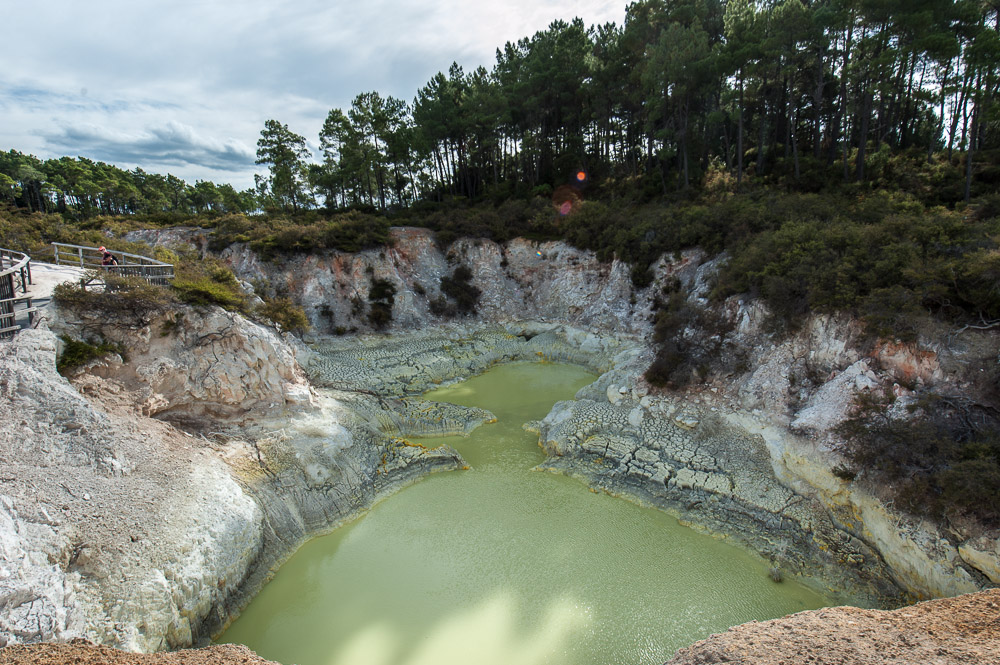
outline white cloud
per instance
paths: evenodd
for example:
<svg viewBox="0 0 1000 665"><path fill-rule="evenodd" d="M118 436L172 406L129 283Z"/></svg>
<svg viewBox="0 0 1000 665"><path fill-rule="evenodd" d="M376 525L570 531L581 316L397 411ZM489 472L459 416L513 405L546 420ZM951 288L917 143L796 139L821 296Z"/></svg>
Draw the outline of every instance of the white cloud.
<svg viewBox="0 0 1000 665"><path fill-rule="evenodd" d="M0 71L0 149L16 149L43 157L80 155L153 171L165 167L185 180L214 179L241 187L252 185L254 147L265 119L276 118L313 142L330 107L347 108L358 93L373 90L411 102L418 88L456 60L468 72L481 65L491 68L496 48L546 28L552 20L580 16L587 25L623 20L624 4L587 0L524 0L475 3L464 0L414 1L394 0L147 0L139 3L131 0L49 0L43 6L19 3L5 9L4 39L0 41L0 60L9 65Z"/></svg>

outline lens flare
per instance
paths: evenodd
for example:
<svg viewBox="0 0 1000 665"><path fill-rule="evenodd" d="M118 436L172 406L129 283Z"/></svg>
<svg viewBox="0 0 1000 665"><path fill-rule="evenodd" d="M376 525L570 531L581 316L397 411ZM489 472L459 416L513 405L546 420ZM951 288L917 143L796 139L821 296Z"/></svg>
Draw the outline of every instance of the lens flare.
<svg viewBox="0 0 1000 665"><path fill-rule="evenodd" d="M559 207L559 212L562 216L566 216L572 212L572 202L567 200L562 203Z"/></svg>
<svg viewBox="0 0 1000 665"><path fill-rule="evenodd" d="M587 175L585 171L581 170L576 173L576 180L581 183L585 181L587 179Z"/></svg>
<svg viewBox="0 0 1000 665"><path fill-rule="evenodd" d="M536 251L536 256L540 258L542 257L542 252L540 251Z"/></svg>

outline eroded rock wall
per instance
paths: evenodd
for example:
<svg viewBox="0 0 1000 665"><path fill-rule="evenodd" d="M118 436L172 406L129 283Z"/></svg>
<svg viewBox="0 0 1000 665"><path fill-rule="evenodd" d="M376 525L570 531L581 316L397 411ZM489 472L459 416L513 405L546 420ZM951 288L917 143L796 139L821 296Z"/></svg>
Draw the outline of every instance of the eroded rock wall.
<svg viewBox="0 0 1000 665"><path fill-rule="evenodd" d="M758 305L745 305L739 310L740 328L735 343L755 351L750 358L750 371L730 388L716 384L719 394L725 395L726 421L760 436L768 448L776 475L784 485L820 502L840 529L877 551L893 580L903 589L919 598L951 596L980 589L996 582L988 577L989 565L961 555L967 544L998 541L996 533L937 525L895 510L886 494L861 475L854 482L835 476L833 469L844 462L835 452L840 439L836 427L851 416L853 400L860 394L891 390L898 396L894 407L899 417L906 417L906 405L914 403L912 388L918 387L954 394L969 388L961 382L965 366L983 351L975 347L992 343L984 339L956 340L948 347L930 341L920 344L877 344L866 352L860 324L846 317L814 316L796 333L782 338L779 344L767 345ZM886 357L886 348L892 348L891 357Z"/></svg>
<svg viewBox="0 0 1000 665"><path fill-rule="evenodd" d="M46 330L24 331L3 347L0 441L4 547L0 554L0 639L13 643L83 636L144 651L189 643L205 611L225 597L225 585L242 580L256 556L261 511L232 478L226 465L192 438L163 423L137 418L127 409L97 407L55 372L56 337Z"/></svg>
<svg viewBox="0 0 1000 665"><path fill-rule="evenodd" d="M358 513L380 497L432 471L457 468L465 464L451 448L428 449L410 444L404 437L421 429L419 413L402 419L377 396L357 393L315 394L295 360L296 351L272 330L216 308L182 308L135 330L65 312L47 314L55 329L74 337L117 341L129 349L126 357L110 355L77 370L71 384L54 370L58 338L46 329L24 331L0 349L0 641L11 643L85 638L138 651L178 648L203 640L221 627L257 590L271 569L305 540ZM453 414L449 416L466 425L474 414Z"/></svg>
<svg viewBox="0 0 1000 665"><path fill-rule="evenodd" d="M234 245L221 253L240 279L289 296L302 305L317 332L330 333L337 329L364 332L373 330L352 300L367 303L372 279L387 279L396 289L392 323L387 330L400 332L449 322L431 312L430 301L441 296L440 281L461 263L473 271L473 284L482 291L475 319L482 323L503 323L511 321L551 321L608 332L640 332L648 329L649 298L634 300L629 266L618 261L608 264L597 261L593 252L577 250L562 242L533 243L519 238L502 245L488 240L458 240L445 250L438 246L430 230L411 228L393 228L393 246L351 254L336 252L292 257L265 264L244 245ZM694 266L699 253L687 253L679 264Z"/></svg>
<svg viewBox="0 0 1000 665"><path fill-rule="evenodd" d="M143 327L124 327L90 312L74 312L61 307L47 312L49 326L54 332L87 341L116 343L126 350L126 358L113 357L85 368L81 375L114 380L134 402L138 410L145 415L208 427L215 421L230 421L252 414L256 416L310 405L310 388L296 361L295 349L274 330L217 307L179 308Z"/></svg>
<svg viewBox="0 0 1000 665"><path fill-rule="evenodd" d="M548 467L583 477L593 485L668 509L694 524L739 538L792 573L812 574L878 603L905 596L953 595L997 582L996 534L942 528L904 516L862 481L849 482L833 475L835 427L848 416L856 392L891 388L907 402L907 385L951 386L954 366L973 359L969 339L866 345L857 322L830 316L812 316L798 332L777 334L769 329L766 309L754 301L733 299L717 306L705 299L720 258L708 262L698 251L660 260L652 267L656 280L649 289L633 290L626 265L598 263L592 254L557 243L540 244L517 240L501 245L481 240L460 240L444 251L424 229L394 229L394 246L351 255L333 252L263 263L244 246L235 245L222 254L244 280L301 302L318 332L368 329L363 308L373 278L389 280L397 289L390 331L407 334L408 345L398 348L379 338L344 338L320 345L313 376L329 387L356 389L358 380L375 393L408 394L506 359L523 358L520 342L506 349L504 339L459 341L463 362L441 361L441 343L413 333L444 322L430 311L429 301L439 296L440 279L460 263L470 266L482 295L477 316L469 324L501 324L506 334L531 339L539 330L515 329L527 320L572 325L596 334L631 334L635 352L597 369L606 374L574 403L560 405L538 426L553 457ZM678 285L693 303L712 307L734 326L718 353L733 358L729 370L681 391L653 394L640 377L652 354L650 341L652 305L659 292ZM560 358L587 364L585 352ZM707 334L690 328L685 337ZM398 361L399 352L414 360ZM384 381L382 368L393 368Z"/></svg>

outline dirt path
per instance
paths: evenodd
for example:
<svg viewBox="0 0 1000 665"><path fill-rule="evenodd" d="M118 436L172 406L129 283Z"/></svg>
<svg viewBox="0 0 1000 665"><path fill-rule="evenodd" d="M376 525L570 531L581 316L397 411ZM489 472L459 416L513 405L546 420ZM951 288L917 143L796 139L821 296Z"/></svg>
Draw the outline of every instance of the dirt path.
<svg viewBox="0 0 1000 665"><path fill-rule="evenodd" d="M70 644L50 644L18 645L0 649L0 665L65 665L71 663L79 665L277 665L259 657L243 645L221 645L200 649L154 654L142 654L126 652L109 647L93 645L83 640L76 640Z"/></svg>
<svg viewBox="0 0 1000 665"><path fill-rule="evenodd" d="M726 664L753 665L973 665L1000 664L1000 588L978 593L930 601L892 611L865 610L851 607L841 607L803 612L767 622L743 624L678 651L668 665L703 665Z"/></svg>

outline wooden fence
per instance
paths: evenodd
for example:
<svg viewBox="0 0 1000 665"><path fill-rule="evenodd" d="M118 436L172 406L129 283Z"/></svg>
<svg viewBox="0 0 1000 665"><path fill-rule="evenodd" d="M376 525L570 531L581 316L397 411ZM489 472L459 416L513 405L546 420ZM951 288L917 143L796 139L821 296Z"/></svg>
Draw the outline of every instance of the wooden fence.
<svg viewBox="0 0 1000 665"><path fill-rule="evenodd" d="M170 284L174 277L174 266L148 257L122 252L111 252L118 262L117 266L103 266L101 253L98 248L59 243L52 243L55 263L61 265L70 265L95 270L98 276L106 272L126 276L138 276L150 283L165 286ZM84 286L96 280L90 280L83 284Z"/></svg>
<svg viewBox="0 0 1000 665"><path fill-rule="evenodd" d="M17 316L26 313L29 320L29 325L33 323L37 308L32 306L32 300L30 296L25 295L31 282L30 256L26 254L12 250L0 249L0 338L12 337L21 327L16 320Z"/></svg>

